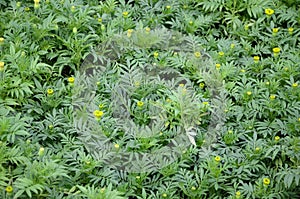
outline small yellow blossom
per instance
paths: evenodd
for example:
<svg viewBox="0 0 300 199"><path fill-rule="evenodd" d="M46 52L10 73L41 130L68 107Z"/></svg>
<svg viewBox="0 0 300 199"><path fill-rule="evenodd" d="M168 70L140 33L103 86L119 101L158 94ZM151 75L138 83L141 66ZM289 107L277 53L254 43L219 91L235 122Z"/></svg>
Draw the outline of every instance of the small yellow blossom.
<svg viewBox="0 0 300 199"><path fill-rule="evenodd" d="M145 104L141 101L138 101L137 104L138 107L141 107Z"/></svg>
<svg viewBox="0 0 300 199"><path fill-rule="evenodd" d="M224 56L225 53L222 51L221 51L217 54L220 56Z"/></svg>
<svg viewBox="0 0 300 199"><path fill-rule="evenodd" d="M72 84L73 82L74 84L75 78L73 77L69 77L68 80L68 82Z"/></svg>
<svg viewBox="0 0 300 199"><path fill-rule="evenodd" d="M34 6L35 9L37 9L41 6L40 5L39 3L35 3Z"/></svg>
<svg viewBox="0 0 300 199"><path fill-rule="evenodd" d="M235 198L240 198L241 196L241 192L239 191L237 191L235 195L237 197Z"/></svg>
<svg viewBox="0 0 300 199"><path fill-rule="evenodd" d="M48 127L49 129L53 129L54 127L54 126L50 124Z"/></svg>
<svg viewBox="0 0 300 199"><path fill-rule="evenodd" d="M200 58L201 57L201 53L198 51L194 53L194 55L196 58Z"/></svg>
<svg viewBox="0 0 300 199"><path fill-rule="evenodd" d="M95 110L93 113L94 116L98 119L102 117L104 113L104 112L99 110Z"/></svg>
<svg viewBox="0 0 300 199"><path fill-rule="evenodd" d="M247 71L245 69L241 69L240 72L245 73Z"/></svg>
<svg viewBox="0 0 300 199"><path fill-rule="evenodd" d="M74 27L72 30L74 34L76 34L78 30L77 31L77 27Z"/></svg>
<svg viewBox="0 0 300 199"><path fill-rule="evenodd" d="M272 31L274 33L278 33L279 29L280 28L273 28Z"/></svg>
<svg viewBox="0 0 300 199"><path fill-rule="evenodd" d="M251 91L247 91L247 93L245 93L249 96L253 94L252 93Z"/></svg>
<svg viewBox="0 0 300 199"><path fill-rule="evenodd" d="M47 90L47 94L50 95L52 95L54 92L54 90L50 88L50 89Z"/></svg>
<svg viewBox="0 0 300 199"><path fill-rule="evenodd" d="M280 137L279 136L275 136L274 140L275 138L275 141L279 141L280 139Z"/></svg>
<svg viewBox="0 0 300 199"><path fill-rule="evenodd" d="M127 17L129 13L126 11L125 11L122 13L123 17Z"/></svg>
<svg viewBox="0 0 300 199"><path fill-rule="evenodd" d="M6 190L7 193L12 193L13 191L13 187L11 186L7 186L5 190Z"/></svg>
<svg viewBox="0 0 300 199"><path fill-rule="evenodd" d="M189 20L189 25L193 25L194 22L191 20L190 22Z"/></svg>
<svg viewBox="0 0 300 199"><path fill-rule="evenodd" d="M273 50L274 56L278 56L278 54L279 54L281 49L278 47L277 47L273 48Z"/></svg>
<svg viewBox="0 0 300 199"><path fill-rule="evenodd" d="M158 58L159 54L158 52L154 52L153 54L154 58Z"/></svg>
<svg viewBox="0 0 300 199"><path fill-rule="evenodd" d="M185 84L181 83L180 85L179 83L179 87L184 87Z"/></svg>
<svg viewBox="0 0 300 199"><path fill-rule="evenodd" d="M247 30L245 31L249 30L249 25L247 23L244 27L244 30Z"/></svg>
<svg viewBox="0 0 300 199"><path fill-rule="evenodd" d="M0 37L0 44L4 42L4 38L2 37Z"/></svg>
<svg viewBox="0 0 300 199"><path fill-rule="evenodd" d="M289 34L293 34L294 28L291 27L289 28L288 29Z"/></svg>
<svg viewBox="0 0 300 199"><path fill-rule="evenodd" d="M202 90L205 86L205 83L200 83L199 86Z"/></svg>
<svg viewBox="0 0 300 199"><path fill-rule="evenodd" d="M168 98L167 97L166 102L168 102L168 103L172 102L172 100Z"/></svg>
<svg viewBox="0 0 300 199"><path fill-rule="evenodd" d="M1 61L0 62L0 71L3 71L4 69L4 67L5 63Z"/></svg>
<svg viewBox="0 0 300 199"><path fill-rule="evenodd" d="M268 81L264 84L269 85L270 85L270 82Z"/></svg>
<svg viewBox="0 0 300 199"><path fill-rule="evenodd" d="M300 118L298 118L299 123L300 122Z"/></svg>
<svg viewBox="0 0 300 199"><path fill-rule="evenodd" d="M193 191L197 190L196 189L196 187L192 186L191 189Z"/></svg>
<svg viewBox="0 0 300 199"><path fill-rule="evenodd" d="M220 162L221 161L221 157L219 156L217 156L213 159L217 162Z"/></svg>
<svg viewBox="0 0 300 199"><path fill-rule="evenodd" d="M132 29L128 29L127 32L127 37L131 37L131 36L133 32L133 30Z"/></svg>
<svg viewBox="0 0 300 199"><path fill-rule="evenodd" d="M273 100L277 97L275 95L270 95L270 100Z"/></svg>
<svg viewBox="0 0 300 199"><path fill-rule="evenodd" d="M140 179L140 176L136 176L136 179Z"/></svg>
<svg viewBox="0 0 300 199"><path fill-rule="evenodd" d="M100 23L102 23L103 19L102 18L98 18L98 20L96 20Z"/></svg>
<svg viewBox="0 0 300 199"><path fill-rule="evenodd" d="M34 0L34 3L38 4L39 2L40 4L40 0Z"/></svg>
<svg viewBox="0 0 300 199"><path fill-rule="evenodd" d="M161 195L163 196L161 197L166 198L167 196L167 194L165 193Z"/></svg>
<svg viewBox="0 0 300 199"><path fill-rule="evenodd" d="M261 59L260 58L259 56L254 56L253 58L254 62L258 63L257 62Z"/></svg>
<svg viewBox="0 0 300 199"><path fill-rule="evenodd" d="M273 15L275 11L272 9L269 8L265 9L265 13L268 17L269 16Z"/></svg>
<svg viewBox="0 0 300 199"><path fill-rule="evenodd" d="M120 144L116 144L113 146L117 149L119 149L120 146L118 145Z"/></svg>
<svg viewBox="0 0 300 199"><path fill-rule="evenodd" d="M25 7L25 9L24 10L28 12L29 10L30 12L30 8L29 7Z"/></svg>
<svg viewBox="0 0 300 199"><path fill-rule="evenodd" d="M270 179L268 178L264 178L263 181L264 186L265 185L269 185L270 183Z"/></svg>
<svg viewBox="0 0 300 199"><path fill-rule="evenodd" d="M260 151L260 147L256 147L255 150L257 152L259 152Z"/></svg>
<svg viewBox="0 0 300 199"><path fill-rule="evenodd" d="M204 105L209 105L209 102L205 101L201 103Z"/></svg>
<svg viewBox="0 0 300 199"><path fill-rule="evenodd" d="M76 7L75 6L71 6L71 12L75 12Z"/></svg>
<svg viewBox="0 0 300 199"><path fill-rule="evenodd" d="M166 9L170 9L171 7L172 6L168 5L167 4Z"/></svg>
<svg viewBox="0 0 300 199"><path fill-rule="evenodd" d="M149 27L146 27L145 29L148 34L151 30Z"/></svg>
<svg viewBox="0 0 300 199"><path fill-rule="evenodd" d="M105 188L101 188L100 190L100 194L101 192L102 194L105 192Z"/></svg>
<svg viewBox="0 0 300 199"><path fill-rule="evenodd" d="M216 69L220 69L221 65L222 64L217 63L216 65L215 63Z"/></svg>
<svg viewBox="0 0 300 199"><path fill-rule="evenodd" d="M41 156L43 155L45 150L44 147L41 147L39 150L38 155Z"/></svg>
<svg viewBox="0 0 300 199"><path fill-rule="evenodd" d="M294 88L298 87L298 83L293 83L292 86Z"/></svg>

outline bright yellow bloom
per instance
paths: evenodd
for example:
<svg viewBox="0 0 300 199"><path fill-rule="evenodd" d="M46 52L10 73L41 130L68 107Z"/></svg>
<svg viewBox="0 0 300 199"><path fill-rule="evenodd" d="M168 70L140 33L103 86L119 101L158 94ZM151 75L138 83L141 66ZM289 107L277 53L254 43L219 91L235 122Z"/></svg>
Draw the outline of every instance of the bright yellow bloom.
<svg viewBox="0 0 300 199"><path fill-rule="evenodd" d="M4 67L5 63L1 61L0 62L0 71L3 71L4 69Z"/></svg>
<svg viewBox="0 0 300 199"><path fill-rule="evenodd" d="M132 29L128 29L127 32L127 37L131 37L131 36L133 32L133 30Z"/></svg>
<svg viewBox="0 0 300 199"><path fill-rule="evenodd" d="M146 27L145 29L148 34L151 30L149 27Z"/></svg>
<svg viewBox="0 0 300 199"><path fill-rule="evenodd" d="M256 152L260 151L260 149L261 148L257 147L255 149Z"/></svg>
<svg viewBox="0 0 300 199"><path fill-rule="evenodd" d="M221 64L218 63L214 65L217 67L215 68L220 69L221 65Z"/></svg>
<svg viewBox="0 0 300 199"><path fill-rule="evenodd" d="M237 197L235 198L240 198L241 194L240 190L239 192L238 190L235 195Z"/></svg>
<svg viewBox="0 0 300 199"><path fill-rule="evenodd" d="M196 187L192 186L191 189L193 191L197 190L196 189Z"/></svg>
<svg viewBox="0 0 300 199"><path fill-rule="evenodd" d="M205 101L201 103L204 105L209 105L209 102Z"/></svg>
<svg viewBox="0 0 300 199"><path fill-rule="evenodd" d="M4 42L4 38L2 37L0 37L0 43L3 43Z"/></svg>
<svg viewBox="0 0 300 199"><path fill-rule="evenodd" d="M193 25L194 22L191 20L190 22L189 20L189 25Z"/></svg>
<svg viewBox="0 0 300 199"><path fill-rule="evenodd" d="M194 55L196 58L200 58L201 57L201 53L198 51L194 53Z"/></svg>
<svg viewBox="0 0 300 199"><path fill-rule="evenodd" d="M153 54L154 58L158 58L159 54L158 52L154 52Z"/></svg>
<svg viewBox="0 0 300 199"><path fill-rule="evenodd" d="M6 190L7 193L12 193L13 191L13 187L11 186L7 186L5 190Z"/></svg>
<svg viewBox="0 0 300 199"><path fill-rule="evenodd" d="M221 161L221 157L219 156L217 156L213 159L217 162L220 162Z"/></svg>
<svg viewBox="0 0 300 199"><path fill-rule="evenodd" d="M260 59L260 57L259 56L255 56L253 57L254 61L254 62L258 62Z"/></svg>
<svg viewBox="0 0 300 199"><path fill-rule="evenodd" d="M54 90L52 89L48 89L47 92L48 95L52 95L54 92Z"/></svg>
<svg viewBox="0 0 300 199"><path fill-rule="evenodd" d="M179 83L179 87L184 87L185 84L181 83L180 85Z"/></svg>
<svg viewBox="0 0 300 199"><path fill-rule="evenodd" d="M38 155L41 156L43 155L45 150L44 147L41 147L39 150Z"/></svg>
<svg viewBox="0 0 300 199"><path fill-rule="evenodd" d="M273 28L272 31L273 33L277 33L279 30L279 28Z"/></svg>
<svg viewBox="0 0 300 199"><path fill-rule="evenodd" d="M294 88L298 87L298 83L293 83L292 86Z"/></svg>
<svg viewBox="0 0 300 199"><path fill-rule="evenodd" d="M298 118L299 123L300 122L300 118Z"/></svg>
<svg viewBox="0 0 300 199"><path fill-rule="evenodd" d="M129 13L126 11L125 11L122 13L123 17L127 17Z"/></svg>
<svg viewBox="0 0 300 199"><path fill-rule="evenodd" d="M25 7L24 11L25 10L26 11L30 11L30 8L29 7Z"/></svg>
<svg viewBox="0 0 300 199"><path fill-rule="evenodd" d="M205 85L205 83L200 83L199 86L202 90L203 89Z"/></svg>
<svg viewBox="0 0 300 199"><path fill-rule="evenodd" d="M34 6L35 9L37 9L41 6L40 5L39 3L35 3Z"/></svg>
<svg viewBox="0 0 300 199"><path fill-rule="evenodd" d="M273 52L275 53L279 53L281 49L279 47L275 47L274 49L273 47Z"/></svg>
<svg viewBox="0 0 300 199"><path fill-rule="evenodd" d="M273 100L277 97L275 95L270 95L270 100Z"/></svg>
<svg viewBox="0 0 300 199"><path fill-rule="evenodd" d="M265 10L265 14L269 16L272 16L270 15L274 14L274 10L269 8L268 8L266 9Z"/></svg>
<svg viewBox="0 0 300 199"><path fill-rule="evenodd" d="M225 53L222 51L221 51L217 54L220 56L224 56Z"/></svg>
<svg viewBox="0 0 300 199"><path fill-rule="evenodd" d="M117 149L119 149L120 146L118 145L120 144L116 144L113 146Z"/></svg>
<svg viewBox="0 0 300 199"><path fill-rule="evenodd" d="M279 141L280 139L280 137L279 136L275 136L274 140L275 138L275 141Z"/></svg>
<svg viewBox="0 0 300 199"><path fill-rule="evenodd" d="M170 9L171 7L172 6L168 5L167 4L166 9Z"/></svg>
<svg viewBox="0 0 300 199"><path fill-rule="evenodd" d="M249 96L253 94L252 93L251 91L247 91L247 95Z"/></svg>
<svg viewBox="0 0 300 199"><path fill-rule="evenodd" d="M98 18L98 22L101 23L102 23L103 19L102 18Z"/></svg>
<svg viewBox="0 0 300 199"><path fill-rule="evenodd" d="M241 69L240 72L245 73L247 71L245 69Z"/></svg>
<svg viewBox="0 0 300 199"><path fill-rule="evenodd" d="M270 85L270 82L268 81L264 84L269 85Z"/></svg>
<svg viewBox="0 0 300 199"><path fill-rule="evenodd" d="M161 197L166 198L167 196L167 194L165 193L161 195L163 196Z"/></svg>
<svg viewBox="0 0 300 199"><path fill-rule="evenodd" d="M99 110L95 110L93 113L96 118L98 119L102 117L104 113L104 112Z"/></svg>
<svg viewBox="0 0 300 199"><path fill-rule="evenodd" d="M294 28L291 27L289 28L288 29L289 34L292 34L294 29Z"/></svg>
<svg viewBox="0 0 300 199"><path fill-rule="evenodd" d="M137 106L141 107L145 104L141 101L138 101L137 104Z"/></svg>
<svg viewBox="0 0 300 199"><path fill-rule="evenodd" d="M71 12L75 12L76 7L75 6L71 6Z"/></svg>
<svg viewBox="0 0 300 199"><path fill-rule="evenodd" d="M172 103L172 100L168 98L167 100L166 98L166 102L170 103L171 101Z"/></svg>
<svg viewBox="0 0 300 199"><path fill-rule="evenodd" d="M264 186L265 185L269 185L270 183L270 179L268 178L264 178L263 181Z"/></svg>
<svg viewBox="0 0 300 199"><path fill-rule="evenodd" d="M68 80L68 82L72 84L73 82L74 84L75 78L73 77L69 77Z"/></svg>

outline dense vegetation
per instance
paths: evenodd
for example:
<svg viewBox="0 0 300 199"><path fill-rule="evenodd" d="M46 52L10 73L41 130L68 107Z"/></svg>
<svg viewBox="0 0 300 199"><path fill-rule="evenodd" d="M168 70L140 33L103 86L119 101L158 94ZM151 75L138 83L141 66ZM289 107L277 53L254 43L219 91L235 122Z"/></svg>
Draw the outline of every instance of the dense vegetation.
<svg viewBox="0 0 300 199"><path fill-rule="evenodd" d="M300 0L295 0L149 0L108 0L104 1L90 0L58 0L10 1L0 0L0 178L1 198L42 198L143 199L168 198L176 199L189 198L193 199L206 198L298 198L300 193Z"/></svg>

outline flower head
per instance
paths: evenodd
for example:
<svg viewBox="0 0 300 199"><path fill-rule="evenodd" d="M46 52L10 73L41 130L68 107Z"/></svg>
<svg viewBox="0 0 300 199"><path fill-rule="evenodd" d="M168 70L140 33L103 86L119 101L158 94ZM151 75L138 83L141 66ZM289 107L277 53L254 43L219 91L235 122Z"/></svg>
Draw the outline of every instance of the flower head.
<svg viewBox="0 0 300 199"><path fill-rule="evenodd" d="M148 34L151 30L149 27L146 27L145 29Z"/></svg>
<svg viewBox="0 0 300 199"><path fill-rule="evenodd" d="M47 90L47 94L49 95L53 95L54 91L54 90L50 88L50 89Z"/></svg>
<svg viewBox="0 0 300 199"><path fill-rule="evenodd" d="M220 162L221 161L221 157L219 156L215 156L214 160L217 162Z"/></svg>
<svg viewBox="0 0 300 199"><path fill-rule="evenodd" d="M273 47L273 53L279 53L281 49L279 47L275 47L274 49Z"/></svg>
<svg viewBox="0 0 300 199"><path fill-rule="evenodd" d="M294 28L291 27L289 28L288 29L289 34L292 34L294 29Z"/></svg>
<svg viewBox="0 0 300 199"><path fill-rule="evenodd" d="M279 30L279 28L273 28L272 31L273 33L277 33Z"/></svg>
<svg viewBox="0 0 300 199"><path fill-rule="evenodd" d="M236 46L235 45L233 42L230 46L231 50L232 49Z"/></svg>
<svg viewBox="0 0 300 199"><path fill-rule="evenodd" d="M122 13L123 17L127 17L129 13L126 11L125 11Z"/></svg>
<svg viewBox="0 0 300 199"><path fill-rule="evenodd" d="M253 94L252 93L251 91L247 91L247 93L245 93L249 96Z"/></svg>
<svg viewBox="0 0 300 199"><path fill-rule="evenodd" d="M270 183L270 179L268 178L264 178L263 181L264 186L265 185L269 185Z"/></svg>
<svg viewBox="0 0 300 199"><path fill-rule="evenodd" d="M159 54L158 52L154 52L153 54L154 58L158 58Z"/></svg>
<svg viewBox="0 0 300 199"><path fill-rule="evenodd" d="M4 69L4 67L5 63L1 61L0 62L0 71L3 71Z"/></svg>
<svg viewBox="0 0 300 199"><path fill-rule="evenodd" d="M201 57L201 53L198 51L196 52L194 52L194 56L197 58L200 58Z"/></svg>
<svg viewBox="0 0 300 199"><path fill-rule="evenodd" d="M39 150L38 155L41 156L43 155L45 150L44 147L41 147Z"/></svg>
<svg viewBox="0 0 300 199"><path fill-rule="evenodd" d="M298 87L298 83L293 83L292 86L294 88Z"/></svg>
<svg viewBox="0 0 300 199"><path fill-rule="evenodd" d="M217 54L220 56L224 56L225 53L222 51L221 51Z"/></svg>
<svg viewBox="0 0 300 199"><path fill-rule="evenodd" d="M2 37L0 37L0 44L4 42L4 38Z"/></svg>
<svg viewBox="0 0 300 199"><path fill-rule="evenodd" d="M131 36L133 32L133 30L132 29L128 29L127 32L127 37L131 37Z"/></svg>
<svg viewBox="0 0 300 199"><path fill-rule="evenodd" d="M201 82L199 85L199 86L202 90L205 86L205 83Z"/></svg>
<svg viewBox="0 0 300 199"><path fill-rule="evenodd" d="M276 96L272 94L271 96L270 94L270 100L274 100L276 97Z"/></svg>
<svg viewBox="0 0 300 199"><path fill-rule="evenodd" d="M193 185L191 188L192 191L195 191L196 189L195 185L194 187Z"/></svg>
<svg viewBox="0 0 300 199"><path fill-rule="evenodd" d="M167 4L166 9L170 9L171 7L172 6L168 5Z"/></svg>
<svg viewBox="0 0 300 199"><path fill-rule="evenodd" d="M258 63L257 62L261 59L260 58L259 56L254 56L253 58L254 62Z"/></svg>
<svg viewBox="0 0 300 199"><path fill-rule="evenodd" d="M217 63L216 65L215 63L216 69L220 69L221 65L222 64Z"/></svg>
<svg viewBox="0 0 300 199"><path fill-rule="evenodd" d="M265 9L265 13L268 17L269 16L273 15L275 11L272 9L269 8Z"/></svg>
<svg viewBox="0 0 300 199"><path fill-rule="evenodd" d="M237 191L235 195L237 197L235 198L240 198L241 196L241 192L239 191Z"/></svg>
<svg viewBox="0 0 300 199"><path fill-rule="evenodd" d="M275 141L279 141L280 139L280 137L279 136L275 136L274 140L275 138Z"/></svg>
<svg viewBox="0 0 300 199"><path fill-rule="evenodd" d="M73 77L69 77L68 80L68 82L72 84L73 82L74 84L75 78Z"/></svg>
<svg viewBox="0 0 300 199"><path fill-rule="evenodd" d="M7 186L5 189L6 192L8 193L12 193L13 191L13 187L11 186Z"/></svg>
<svg viewBox="0 0 300 199"><path fill-rule="evenodd" d="M116 144L113 146L117 149L119 149L120 146L118 145L120 144Z"/></svg>
<svg viewBox="0 0 300 199"><path fill-rule="evenodd" d="M93 113L94 116L98 119L100 119L103 115L104 114L103 111L97 110L96 109Z"/></svg>
<svg viewBox="0 0 300 199"><path fill-rule="evenodd" d="M137 104L138 107L141 107L145 104L141 101L138 101Z"/></svg>
<svg viewBox="0 0 300 199"><path fill-rule="evenodd" d="M100 23L102 23L103 19L102 18L98 18L98 20L96 20Z"/></svg>
<svg viewBox="0 0 300 199"><path fill-rule="evenodd" d="M163 196L161 197L166 198L167 196L167 194L165 193L161 195Z"/></svg>

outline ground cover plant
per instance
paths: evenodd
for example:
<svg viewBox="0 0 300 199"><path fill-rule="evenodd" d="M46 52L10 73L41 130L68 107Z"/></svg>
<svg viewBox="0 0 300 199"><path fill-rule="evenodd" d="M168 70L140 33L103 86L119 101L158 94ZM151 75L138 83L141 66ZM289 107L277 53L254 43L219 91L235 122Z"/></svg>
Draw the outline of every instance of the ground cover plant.
<svg viewBox="0 0 300 199"><path fill-rule="evenodd" d="M176 199L189 198L193 199L206 198L299 198L300 188L300 15L300 0L213 0L132 0L128 1L118 0L58 0L10 1L0 0L0 198L41 198L148 199L169 198Z"/></svg>

